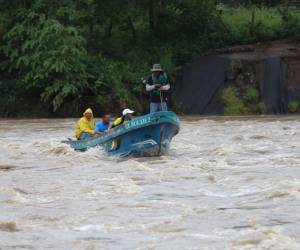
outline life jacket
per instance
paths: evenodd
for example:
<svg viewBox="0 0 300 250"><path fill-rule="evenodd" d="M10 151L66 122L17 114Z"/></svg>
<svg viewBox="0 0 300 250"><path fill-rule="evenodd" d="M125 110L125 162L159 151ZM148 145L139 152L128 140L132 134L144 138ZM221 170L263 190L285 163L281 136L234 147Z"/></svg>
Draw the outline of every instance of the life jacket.
<svg viewBox="0 0 300 250"><path fill-rule="evenodd" d="M162 84L160 85L164 86L168 84L169 84L168 78L165 72L162 73L158 76L160 77L157 77L153 74L151 75L152 85L158 84ZM160 102L160 92L162 92L162 101L166 101L167 97L167 92L165 91L161 91L158 89L154 89L150 92L151 98L151 100L155 102Z"/></svg>
<svg viewBox="0 0 300 250"><path fill-rule="evenodd" d="M121 125L126 121L125 116L121 116L123 117L118 117L113 123L112 128L116 127L120 125Z"/></svg>

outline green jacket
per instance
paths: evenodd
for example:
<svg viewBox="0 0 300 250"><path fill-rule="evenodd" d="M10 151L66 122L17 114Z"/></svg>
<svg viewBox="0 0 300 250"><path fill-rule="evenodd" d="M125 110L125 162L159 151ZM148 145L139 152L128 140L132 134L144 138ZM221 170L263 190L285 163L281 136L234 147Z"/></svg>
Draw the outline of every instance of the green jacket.
<svg viewBox="0 0 300 250"><path fill-rule="evenodd" d="M157 77L153 74L149 77L148 81L148 85L152 86L156 84L160 84L163 86L164 86L168 85L170 81L169 80L168 76L163 72ZM167 90L161 91L158 89L154 89L150 91L151 98L151 102L159 103L161 100L162 97L162 101L166 101L167 99L168 92Z"/></svg>

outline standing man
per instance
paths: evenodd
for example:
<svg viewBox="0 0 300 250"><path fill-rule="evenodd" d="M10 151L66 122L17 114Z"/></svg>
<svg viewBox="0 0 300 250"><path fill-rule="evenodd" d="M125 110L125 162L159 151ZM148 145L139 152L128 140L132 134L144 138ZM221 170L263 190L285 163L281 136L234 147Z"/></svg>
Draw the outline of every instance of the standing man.
<svg viewBox="0 0 300 250"><path fill-rule="evenodd" d="M150 113L152 113L160 111L166 111L168 110L167 105L167 100L168 92L170 88L170 82L168 77L164 71L163 70L160 64L154 64L152 69L151 70L152 73L148 80L148 82L146 85L146 91L151 93L150 94L151 98L150 109Z"/></svg>

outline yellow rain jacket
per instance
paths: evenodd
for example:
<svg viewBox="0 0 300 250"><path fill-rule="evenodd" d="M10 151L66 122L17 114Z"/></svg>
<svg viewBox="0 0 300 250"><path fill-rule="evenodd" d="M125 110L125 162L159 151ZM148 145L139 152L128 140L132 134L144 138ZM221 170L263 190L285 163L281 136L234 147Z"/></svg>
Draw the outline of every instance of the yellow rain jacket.
<svg viewBox="0 0 300 250"><path fill-rule="evenodd" d="M94 127L95 129L95 123L92 110L89 108L83 113L83 117L77 122L77 125L75 131L75 135L77 139L78 139L81 133L82 132L86 132L92 135L93 134L95 133ZM85 118L85 114L87 113L92 113L92 119L90 121Z"/></svg>
<svg viewBox="0 0 300 250"><path fill-rule="evenodd" d="M113 123L113 127L115 127L123 124L128 122L129 120L124 117L119 117L115 119Z"/></svg>
<svg viewBox="0 0 300 250"><path fill-rule="evenodd" d="M118 117L118 118L114 120L113 125L114 126L118 126L125 122L125 118L121 117Z"/></svg>

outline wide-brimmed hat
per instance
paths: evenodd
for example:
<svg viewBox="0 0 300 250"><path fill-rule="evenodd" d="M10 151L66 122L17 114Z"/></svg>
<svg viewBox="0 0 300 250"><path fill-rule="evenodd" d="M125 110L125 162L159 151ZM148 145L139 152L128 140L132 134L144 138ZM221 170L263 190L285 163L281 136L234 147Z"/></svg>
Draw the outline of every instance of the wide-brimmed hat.
<svg viewBox="0 0 300 250"><path fill-rule="evenodd" d="M151 70L151 72L159 72L163 71L163 70L160 64L154 64Z"/></svg>
<svg viewBox="0 0 300 250"><path fill-rule="evenodd" d="M124 109L122 113L123 116L134 113L134 111L129 109Z"/></svg>

